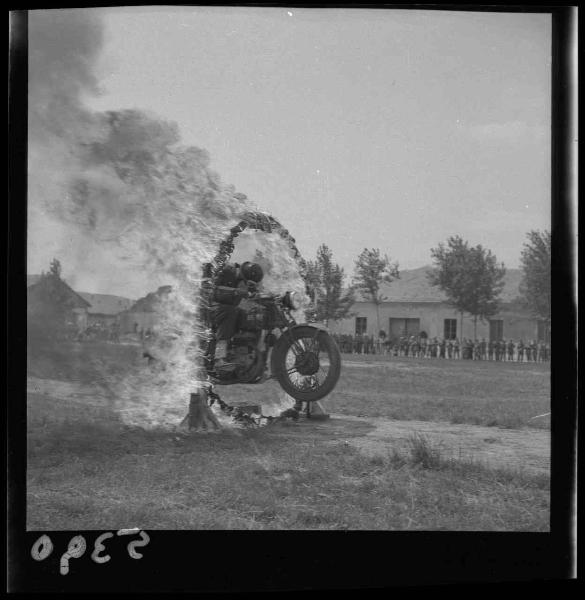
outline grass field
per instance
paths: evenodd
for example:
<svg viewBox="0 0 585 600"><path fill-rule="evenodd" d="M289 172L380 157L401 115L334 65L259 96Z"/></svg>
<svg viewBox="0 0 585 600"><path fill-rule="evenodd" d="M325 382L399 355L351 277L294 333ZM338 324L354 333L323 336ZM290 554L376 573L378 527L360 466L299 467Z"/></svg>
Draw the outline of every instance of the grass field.
<svg viewBox="0 0 585 600"><path fill-rule="evenodd" d="M339 418L324 423L288 422L256 430L225 430L219 433L181 436L165 431L148 431L126 427L108 405L38 393L28 393L28 448L27 525L29 529L114 529L132 527L147 529L382 529L547 531L549 527L549 476L515 469L496 469L471 461L448 458L428 438L413 431L408 448L400 453L392 449L375 456L365 455L339 437ZM510 428L547 428L549 421L529 418L549 411L549 381L547 365L515 365L374 357L346 357L341 380L326 406L331 413L378 418L465 423ZM113 371L123 372L124 365L138 358L136 347L101 344L79 345L48 350L40 344L29 350L29 375L35 378L91 382L100 376L92 368L96 360ZM276 393L275 384L245 388L261 401ZM353 435L365 435L371 426L365 418L353 426Z"/></svg>
<svg viewBox="0 0 585 600"><path fill-rule="evenodd" d="M386 417L402 420L427 420L511 428L528 427L550 429L550 418L530 420L534 417L550 411L550 368L548 363L515 363L484 361L394 358L388 356L345 355L344 373L351 377L351 386L340 385L335 395L334 405L336 412L376 417Z"/></svg>

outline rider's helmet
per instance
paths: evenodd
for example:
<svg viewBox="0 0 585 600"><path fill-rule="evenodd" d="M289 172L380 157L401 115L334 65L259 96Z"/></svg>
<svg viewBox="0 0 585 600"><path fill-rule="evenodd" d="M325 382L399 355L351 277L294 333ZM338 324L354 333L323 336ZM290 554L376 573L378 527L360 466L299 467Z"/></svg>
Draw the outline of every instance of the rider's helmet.
<svg viewBox="0 0 585 600"><path fill-rule="evenodd" d="M244 262L241 266L241 273L244 278L249 281L253 281L256 283L260 283L263 278L263 271L260 265L256 263L248 262Z"/></svg>

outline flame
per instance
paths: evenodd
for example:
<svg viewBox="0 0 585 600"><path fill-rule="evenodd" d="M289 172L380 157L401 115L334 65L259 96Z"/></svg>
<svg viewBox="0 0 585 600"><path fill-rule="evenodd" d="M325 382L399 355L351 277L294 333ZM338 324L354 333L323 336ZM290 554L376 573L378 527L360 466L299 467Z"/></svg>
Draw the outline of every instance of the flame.
<svg viewBox="0 0 585 600"><path fill-rule="evenodd" d="M264 416L269 416L276 417L286 410L291 408L294 406L295 402L294 398L293 398L284 391L280 390L277 397L270 404L266 404L266 403L262 405L262 412Z"/></svg>
<svg viewBox="0 0 585 600"><path fill-rule="evenodd" d="M114 396L114 405L126 423L143 427L166 427L176 425L184 417L189 395L206 379L200 368L200 353L197 342L203 326L198 322L199 289L202 263L211 261L230 228L238 223L242 214L257 208L210 169L206 150L181 144L177 125L150 113L138 110L91 112L84 106L83 97L99 89L93 68L102 46L103 28L98 11L84 10L35 11L29 14L30 81L29 90L29 224L30 254L51 252L68 268L79 274L91 270L93 281L127 281L129 285L141 278L152 283L151 291L161 284L171 285L173 292L159 303L156 341L152 349L162 361L149 369L139 356L124 376L107 382ZM277 235L242 236L245 260L259 259L265 270L264 289L276 292L295 290L306 299L304 285L287 244ZM244 239L257 253L246 256Z"/></svg>

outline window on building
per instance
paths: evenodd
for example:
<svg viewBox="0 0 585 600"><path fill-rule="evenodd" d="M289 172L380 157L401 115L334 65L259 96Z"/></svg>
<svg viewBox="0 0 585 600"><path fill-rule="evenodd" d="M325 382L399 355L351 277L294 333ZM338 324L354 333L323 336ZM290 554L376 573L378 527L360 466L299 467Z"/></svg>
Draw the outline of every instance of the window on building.
<svg viewBox="0 0 585 600"><path fill-rule="evenodd" d="M367 318L365 317L356 317L355 327L355 331L356 335L360 335L367 332Z"/></svg>
<svg viewBox="0 0 585 600"><path fill-rule="evenodd" d="M550 343L550 324L543 320L537 320L537 341L541 342Z"/></svg>
<svg viewBox="0 0 585 600"><path fill-rule="evenodd" d="M390 335L394 338L404 336L417 336L420 331L420 319L416 318L390 318L389 327Z"/></svg>
<svg viewBox="0 0 585 600"><path fill-rule="evenodd" d="M503 320L490 320L489 322L490 334L489 332L490 341L499 341L503 339Z"/></svg>
<svg viewBox="0 0 585 600"><path fill-rule="evenodd" d="M457 319L444 319L444 333L443 337L447 340L451 340L456 339L457 335Z"/></svg>

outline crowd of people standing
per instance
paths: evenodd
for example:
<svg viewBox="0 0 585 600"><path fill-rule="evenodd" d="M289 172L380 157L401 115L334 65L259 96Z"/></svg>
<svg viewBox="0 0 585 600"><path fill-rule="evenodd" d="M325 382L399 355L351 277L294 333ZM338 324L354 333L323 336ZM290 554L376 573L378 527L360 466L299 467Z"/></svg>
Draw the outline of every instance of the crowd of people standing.
<svg viewBox="0 0 585 600"><path fill-rule="evenodd" d="M382 354L405 357L502 361L527 362L545 362L550 360L550 344L533 340L528 341L500 340L471 339L467 338L459 339L430 338L423 335L402 336L394 339L386 336L383 331L378 337L365 334L332 334L341 352L347 354Z"/></svg>
<svg viewBox="0 0 585 600"><path fill-rule="evenodd" d="M84 329L75 331L73 334L73 338L77 341L109 341L118 343L120 340L120 328L118 323L112 323L108 325L101 322L97 322L91 324Z"/></svg>

